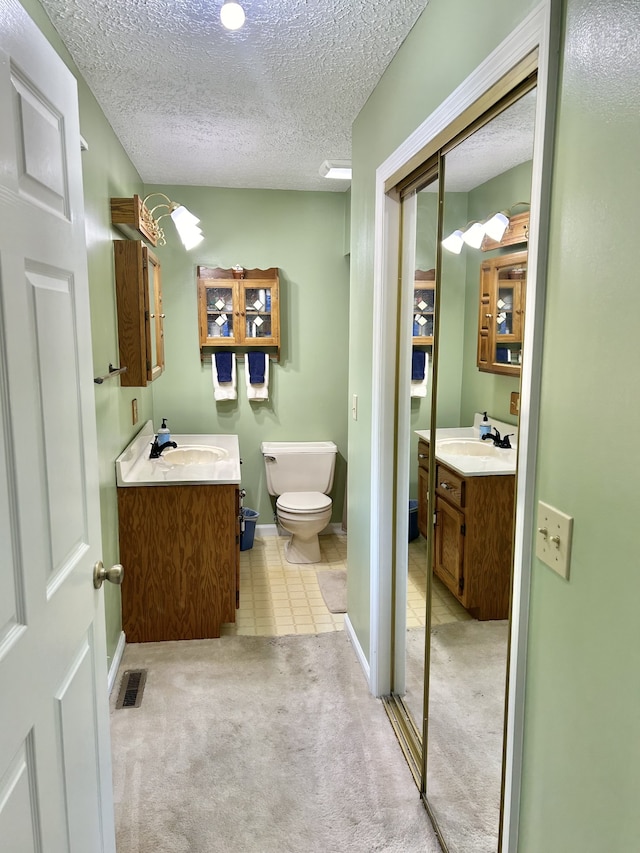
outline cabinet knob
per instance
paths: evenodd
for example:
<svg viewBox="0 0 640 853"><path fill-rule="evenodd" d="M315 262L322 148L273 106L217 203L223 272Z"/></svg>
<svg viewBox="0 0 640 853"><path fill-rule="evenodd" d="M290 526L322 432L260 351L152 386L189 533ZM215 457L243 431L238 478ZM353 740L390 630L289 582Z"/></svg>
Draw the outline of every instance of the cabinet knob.
<svg viewBox="0 0 640 853"><path fill-rule="evenodd" d="M440 485L441 488L445 490L449 490L452 488L451 485L446 482L441 482Z"/></svg>
<svg viewBox="0 0 640 853"><path fill-rule="evenodd" d="M485 316L486 318L491 319L493 316L493 314L491 313L486 313Z"/></svg>
<svg viewBox="0 0 640 853"><path fill-rule="evenodd" d="M162 319L163 319L167 316L163 313L158 316Z"/></svg>
<svg viewBox="0 0 640 853"><path fill-rule="evenodd" d="M151 319L155 318L155 314L153 313L152 313L149 315Z"/></svg>
<svg viewBox="0 0 640 853"><path fill-rule="evenodd" d="M418 458L422 459L426 459L428 458L428 454L424 454L420 453L419 455L418 453Z"/></svg>

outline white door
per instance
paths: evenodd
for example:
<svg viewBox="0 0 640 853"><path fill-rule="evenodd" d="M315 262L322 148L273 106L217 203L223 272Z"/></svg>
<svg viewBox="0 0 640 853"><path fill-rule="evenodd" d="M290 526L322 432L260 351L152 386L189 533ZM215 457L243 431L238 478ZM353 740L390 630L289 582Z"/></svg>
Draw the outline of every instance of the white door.
<svg viewBox="0 0 640 853"><path fill-rule="evenodd" d="M76 81L16 0L2 0L0 9L0 432L0 847L4 853L110 853L115 851L111 778L103 594L93 588L92 572L101 550L96 436Z"/></svg>

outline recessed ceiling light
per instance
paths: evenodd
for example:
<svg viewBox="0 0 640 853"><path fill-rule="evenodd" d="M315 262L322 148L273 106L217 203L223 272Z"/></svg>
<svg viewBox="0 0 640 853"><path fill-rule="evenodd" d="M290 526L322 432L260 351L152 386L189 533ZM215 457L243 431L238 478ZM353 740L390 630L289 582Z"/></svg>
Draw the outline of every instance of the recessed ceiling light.
<svg viewBox="0 0 640 853"><path fill-rule="evenodd" d="M245 21L245 14L242 6L238 3L231 0L227 0L222 7L220 13L221 22L225 28L233 31L241 28Z"/></svg>
<svg viewBox="0 0 640 853"><path fill-rule="evenodd" d="M320 176L333 179L351 180L352 174L351 162L344 160L337 160L331 161L327 160L322 163L319 172Z"/></svg>

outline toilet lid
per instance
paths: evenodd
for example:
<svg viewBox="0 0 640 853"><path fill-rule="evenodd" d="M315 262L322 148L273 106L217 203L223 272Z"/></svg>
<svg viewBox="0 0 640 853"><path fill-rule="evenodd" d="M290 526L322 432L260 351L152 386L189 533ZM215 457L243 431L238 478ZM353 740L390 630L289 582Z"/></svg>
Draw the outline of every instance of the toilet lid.
<svg viewBox="0 0 640 853"><path fill-rule="evenodd" d="M321 511L331 507L332 502L330 497L320 492L290 492L281 494L276 502L277 507L293 512L302 512Z"/></svg>

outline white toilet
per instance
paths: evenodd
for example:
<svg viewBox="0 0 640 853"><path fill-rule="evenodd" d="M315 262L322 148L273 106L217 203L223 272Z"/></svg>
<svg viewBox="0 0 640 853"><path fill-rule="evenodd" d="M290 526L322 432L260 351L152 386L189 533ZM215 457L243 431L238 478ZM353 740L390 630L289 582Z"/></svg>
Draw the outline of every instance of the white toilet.
<svg viewBox="0 0 640 853"><path fill-rule="evenodd" d="M270 494L278 497L276 504L277 517L281 526L292 535L285 548L287 561L291 563L314 563L320 561L319 532L330 523L332 512L332 499L328 496L333 484L337 446L331 441L315 442L263 442L260 447L265 460L267 488Z"/></svg>

